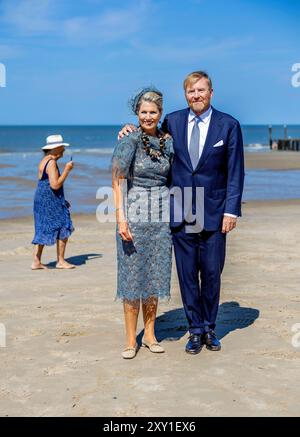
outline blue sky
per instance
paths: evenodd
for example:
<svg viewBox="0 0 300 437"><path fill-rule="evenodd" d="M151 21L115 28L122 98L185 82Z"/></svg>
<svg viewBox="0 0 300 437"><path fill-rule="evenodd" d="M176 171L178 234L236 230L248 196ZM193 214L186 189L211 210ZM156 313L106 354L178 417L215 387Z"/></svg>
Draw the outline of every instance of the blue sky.
<svg viewBox="0 0 300 437"><path fill-rule="evenodd" d="M127 105L129 97L143 85L153 84L164 92L166 113L186 106L182 86L183 77L191 71L203 69L209 72L213 80L215 93L213 103L215 107L231 114L245 124L283 123L300 124L300 89L291 86L292 65L300 62L300 2L296 0L232 0L228 1L220 0L128 0L0 0L0 62L6 66L7 88L0 88L0 124L117 124L133 120Z"/></svg>

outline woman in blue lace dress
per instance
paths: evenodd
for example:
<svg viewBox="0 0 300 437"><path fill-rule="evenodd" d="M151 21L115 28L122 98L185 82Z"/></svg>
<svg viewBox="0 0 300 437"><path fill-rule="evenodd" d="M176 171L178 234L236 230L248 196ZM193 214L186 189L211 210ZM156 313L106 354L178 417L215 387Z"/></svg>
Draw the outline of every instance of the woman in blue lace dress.
<svg viewBox="0 0 300 437"><path fill-rule="evenodd" d="M39 168L38 183L34 199L34 212L35 234L32 242L35 246L32 266L32 270L47 269L41 262L41 258L44 246L48 246L57 244L57 261L56 268L63 269L70 269L76 267L67 262L64 257L68 238L74 230L71 219L69 210L70 204L65 200L64 193L63 184L73 167L73 162L68 162L61 175L56 162L62 157L65 149L69 144L63 142L61 135L52 135L47 138L47 145L43 147L45 155L39 164Z"/></svg>
<svg viewBox="0 0 300 437"><path fill-rule="evenodd" d="M123 358L134 358L137 352L136 333L139 310L141 303L144 322L144 334L142 345L148 347L151 352L158 353L164 352L163 347L157 342L154 329L158 302L158 298L168 299L170 295L170 289L172 246L171 235L169 225L169 194L167 185L173 153L172 137L166 135L157 128L162 112L162 95L158 90L146 88L132 100L133 111L138 116L139 124L139 129L119 141L115 148L112 161L112 176L116 207L117 229L117 251L118 273L117 298L123 300L127 342L126 348L122 353Z"/></svg>

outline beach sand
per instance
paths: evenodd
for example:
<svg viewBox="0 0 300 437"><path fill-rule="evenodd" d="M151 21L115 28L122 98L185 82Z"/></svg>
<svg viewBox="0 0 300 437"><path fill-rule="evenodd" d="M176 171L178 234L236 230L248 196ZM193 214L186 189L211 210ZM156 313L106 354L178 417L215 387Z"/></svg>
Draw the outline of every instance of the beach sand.
<svg viewBox="0 0 300 437"><path fill-rule="evenodd" d="M299 415L300 386L296 383L300 361L300 349L292 346L292 326L300 321L299 289L300 239L298 230L300 201L283 202L257 202L244 205L244 215L237 228L228 238L227 260L224 274L217 332L222 339L222 351L213 353L204 349L198 356L189 356L183 351L187 338L186 323L181 304L175 270L173 276L172 301L160 305L156 332L167 352L162 355L155 355L142 348L134 360L125 362L120 355L124 339L122 305L114 300L116 273L114 224L99 224L93 216L74 216L76 229L68 248L69 261L78 265L74 271L30 271L32 219L2 221L0 235L1 302L0 322L6 326L7 340L6 348L1 348L0 416L111 416L180 416ZM55 247L45 249L44 262L55 264Z"/></svg>
<svg viewBox="0 0 300 437"><path fill-rule="evenodd" d="M124 343L124 330L122 305L114 300L116 280L115 223L98 223L95 216L79 215L72 217L76 230L71 238L67 251L67 259L77 265L75 270L63 271L52 268L48 271L30 271L33 228L32 217L0 221L0 293L1 297L0 322L6 329L6 347L0 347L0 416L278 416L299 416L300 389L298 379L300 360L300 348L292 345L293 325L300 322L299 286L300 244L299 224L300 200L252 202L243 205L243 217L239 219L238 226L228 237L226 266L224 270L217 333L222 338L222 351L213 353L205 349L197 356L189 356L183 351L187 340L186 322L181 303L175 268L172 279L172 298L170 303L160 303L156 335L166 349L166 354L156 355L142 348L134 360L122 360L121 353ZM55 247L46 248L43 261L55 267ZM143 328L140 320L138 333Z"/></svg>
<svg viewBox="0 0 300 437"><path fill-rule="evenodd" d="M300 153L291 151L272 151L265 153L245 153L245 162L246 168L253 169L283 170L291 170L300 169Z"/></svg>

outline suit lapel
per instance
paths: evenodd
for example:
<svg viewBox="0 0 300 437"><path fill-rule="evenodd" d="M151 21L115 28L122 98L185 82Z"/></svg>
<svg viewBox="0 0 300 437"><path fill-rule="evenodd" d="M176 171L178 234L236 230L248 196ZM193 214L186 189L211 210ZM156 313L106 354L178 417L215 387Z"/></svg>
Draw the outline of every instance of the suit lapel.
<svg viewBox="0 0 300 437"><path fill-rule="evenodd" d="M193 169L188 149L188 124L189 108L183 112L182 117L180 124L180 126L178 126L178 132L180 140L179 145L180 145L180 149L185 160L191 169Z"/></svg>
<svg viewBox="0 0 300 437"><path fill-rule="evenodd" d="M212 110L211 118L206 139L200 159L195 170L195 171L199 170L204 163L211 152L213 148L213 146L216 142L218 139L218 137L223 125L219 118L218 113L213 107Z"/></svg>

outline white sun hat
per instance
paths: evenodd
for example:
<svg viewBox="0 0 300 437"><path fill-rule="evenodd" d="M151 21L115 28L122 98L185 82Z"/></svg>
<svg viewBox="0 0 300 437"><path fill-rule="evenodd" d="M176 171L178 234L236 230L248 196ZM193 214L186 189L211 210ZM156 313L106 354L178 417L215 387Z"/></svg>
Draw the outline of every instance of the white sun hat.
<svg viewBox="0 0 300 437"><path fill-rule="evenodd" d="M62 146L63 146L67 147L71 145L63 142L63 137L60 135L50 135L52 136L48 136L46 140L47 144L43 147L42 146L42 150L49 150Z"/></svg>

